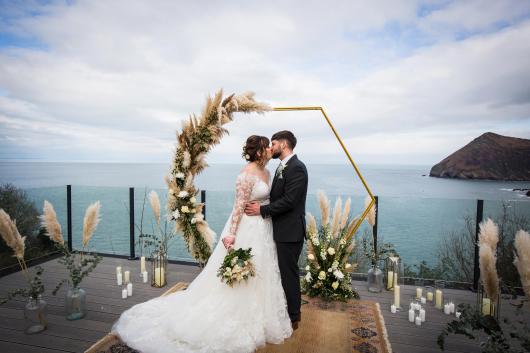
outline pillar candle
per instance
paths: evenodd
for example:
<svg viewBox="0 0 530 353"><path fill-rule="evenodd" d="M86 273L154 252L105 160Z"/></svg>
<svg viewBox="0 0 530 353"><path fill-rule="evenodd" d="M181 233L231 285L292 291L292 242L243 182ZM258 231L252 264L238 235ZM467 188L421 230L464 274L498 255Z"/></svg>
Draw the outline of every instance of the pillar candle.
<svg viewBox="0 0 530 353"><path fill-rule="evenodd" d="M415 318L415 314L414 313L416 312L412 309L410 309L408 313L409 317L409 322L414 322Z"/></svg>
<svg viewBox="0 0 530 353"><path fill-rule="evenodd" d="M130 281L130 271L125 271L124 274L124 281L125 283L129 283Z"/></svg>
<svg viewBox="0 0 530 353"><path fill-rule="evenodd" d="M449 305L450 309L450 313L452 314L455 313L455 304L452 302L450 302Z"/></svg>
<svg viewBox="0 0 530 353"><path fill-rule="evenodd" d="M420 309L419 314L419 316L422 322L425 322L426 313L425 309L421 308L423 309Z"/></svg>
<svg viewBox="0 0 530 353"><path fill-rule="evenodd" d="M422 297L422 288L416 288L416 298L418 298L418 299Z"/></svg>
<svg viewBox="0 0 530 353"><path fill-rule="evenodd" d="M128 295L127 289L123 289L122 292L122 299L126 299Z"/></svg>
<svg viewBox="0 0 530 353"><path fill-rule="evenodd" d="M398 285L398 272L395 272L393 278L394 276L394 287Z"/></svg>
<svg viewBox="0 0 530 353"><path fill-rule="evenodd" d="M142 273L143 279L143 283L147 283L148 279L148 273L149 272L145 271Z"/></svg>
<svg viewBox="0 0 530 353"><path fill-rule="evenodd" d="M491 313L491 300L488 298L483 298L482 307L482 313L485 315L490 315Z"/></svg>
<svg viewBox="0 0 530 353"><path fill-rule="evenodd" d="M448 315L451 313L450 310L450 306L449 304L445 304L444 307L444 312L447 316Z"/></svg>
<svg viewBox="0 0 530 353"><path fill-rule="evenodd" d="M117 285L120 286L121 286L123 282L122 273L117 273Z"/></svg>
<svg viewBox="0 0 530 353"><path fill-rule="evenodd" d="M396 313L397 310L395 305L393 303L391 306L391 313Z"/></svg>
<svg viewBox="0 0 530 353"><path fill-rule="evenodd" d="M394 272L392 271L388 271L387 284L387 289L390 289L393 285L393 280L394 282L393 276L394 278Z"/></svg>
<svg viewBox="0 0 530 353"><path fill-rule="evenodd" d="M142 273L146 271L145 262L145 256L142 256L141 259L141 267L140 272Z"/></svg>
<svg viewBox="0 0 530 353"><path fill-rule="evenodd" d="M421 303L422 304L426 304L426 298L422 296L420 299Z"/></svg>
<svg viewBox="0 0 530 353"><path fill-rule="evenodd" d="M128 296L132 296L133 291L133 287L132 283L128 283L127 286L127 294Z"/></svg>
<svg viewBox="0 0 530 353"><path fill-rule="evenodd" d="M435 307L438 309L443 309L442 296L442 291L438 289L436 290L436 294Z"/></svg>
<svg viewBox="0 0 530 353"><path fill-rule="evenodd" d="M122 267L121 266L117 266L116 269L116 274L122 273Z"/></svg>
<svg viewBox="0 0 530 353"><path fill-rule="evenodd" d="M157 286L161 286L163 285L165 281L165 277L164 268L162 267L159 267L155 268L155 283Z"/></svg>
<svg viewBox="0 0 530 353"><path fill-rule="evenodd" d="M427 292L427 300L429 301L433 301L433 292L429 292L431 291Z"/></svg>
<svg viewBox="0 0 530 353"><path fill-rule="evenodd" d="M415 323L417 326L421 326L422 321L420 317L418 315L415 319Z"/></svg>
<svg viewBox="0 0 530 353"><path fill-rule="evenodd" d="M400 306L400 286L398 285L397 284L394 288L394 304L398 309Z"/></svg>

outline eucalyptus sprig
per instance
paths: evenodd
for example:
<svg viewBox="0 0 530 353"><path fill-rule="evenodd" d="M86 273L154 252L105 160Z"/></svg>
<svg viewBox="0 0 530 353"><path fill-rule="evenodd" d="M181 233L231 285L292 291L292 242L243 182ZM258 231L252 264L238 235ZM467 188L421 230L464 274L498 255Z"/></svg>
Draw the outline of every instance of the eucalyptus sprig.
<svg viewBox="0 0 530 353"><path fill-rule="evenodd" d="M45 290L41 277L44 270L41 266L35 266L35 273L33 277L28 284L28 288L18 288L14 290L8 291L7 298L0 298L0 305L4 304L8 301L16 297L29 298L37 299L39 295L43 294Z"/></svg>

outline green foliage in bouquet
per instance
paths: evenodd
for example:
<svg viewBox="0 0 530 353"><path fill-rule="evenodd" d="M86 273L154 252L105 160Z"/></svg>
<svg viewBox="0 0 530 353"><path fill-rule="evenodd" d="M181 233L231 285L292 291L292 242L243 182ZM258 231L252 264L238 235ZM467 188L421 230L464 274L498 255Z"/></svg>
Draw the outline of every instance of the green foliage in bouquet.
<svg viewBox="0 0 530 353"><path fill-rule="evenodd" d="M302 281L302 291L312 297L320 297L327 300L337 300L346 301L351 298L359 298L358 293L352 289L351 274L356 265L348 262L355 246L355 240L351 234L357 218L350 220L350 211L351 199L347 200L342 209L342 200L338 198L335 204L331 221L330 220L330 205L329 201L323 192L319 192L318 196L321 213L321 223L318 227L315 217L308 213L307 218L307 233L308 237L307 248L308 252L307 259L306 274Z"/></svg>
<svg viewBox="0 0 530 353"><path fill-rule="evenodd" d="M48 201L44 201L43 215L41 217L42 226L46 229L47 234L54 242L56 247L64 256L57 261L66 267L69 272L69 278L60 281L52 293L56 295L58 291L64 283L70 283L73 288L78 288L83 279L91 273L103 258L97 254L93 254L88 251L88 244L100 220L99 216L100 202L96 202L88 207L85 214L83 228L83 237L82 242L83 246L83 250L79 252L71 252L68 248L64 241L60 224L57 220L56 214L52 204Z"/></svg>
<svg viewBox="0 0 530 353"><path fill-rule="evenodd" d="M231 287L236 284L242 281L246 281L251 277L255 276L255 269L251 260L253 256L251 253L252 248L244 249L240 248L236 250L231 249L225 257L222 264L218 270L217 276L225 283Z"/></svg>
<svg viewBox="0 0 530 353"><path fill-rule="evenodd" d="M8 292L7 298L0 298L0 305L5 303L10 300L16 297L31 298L36 299L44 293L45 289L41 277L44 270L42 267L36 265L34 277L28 281L28 288L19 288L12 290Z"/></svg>

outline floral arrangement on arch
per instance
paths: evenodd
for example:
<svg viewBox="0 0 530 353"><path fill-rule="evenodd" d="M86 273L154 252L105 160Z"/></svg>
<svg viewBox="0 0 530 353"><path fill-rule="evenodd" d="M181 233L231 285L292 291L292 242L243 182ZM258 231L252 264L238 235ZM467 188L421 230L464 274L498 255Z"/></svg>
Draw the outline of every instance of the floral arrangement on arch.
<svg viewBox="0 0 530 353"><path fill-rule="evenodd" d="M192 114L189 119L183 122L182 131L177 134L177 140L170 175L165 179L168 187L167 208L170 219L175 221L175 231L183 234L189 253L202 265L206 264L211 254L215 234L209 227L202 214L203 203L198 203L196 197L198 191L194 184L194 177L207 167L205 157L212 147L220 143L221 138L229 132L222 126L233 120L232 113L239 112L249 113L253 112L262 113L271 109L268 105L255 101L253 92L249 92L238 95L233 94L223 99L223 93L220 89L213 97L208 97L204 108L200 116Z"/></svg>
<svg viewBox="0 0 530 353"><path fill-rule="evenodd" d="M350 219L351 201L349 197L342 208L342 198L337 198L332 213L330 207L330 201L323 192L319 192L318 197L321 214L321 221L319 227L313 214L307 213L307 234L308 238L307 247L307 259L306 274L302 281L302 291L311 297L318 296L328 300L338 300L345 301L351 298L359 298L359 294L352 289L351 273L357 265L349 262L355 243L352 232L358 217ZM330 212L332 215L330 220Z"/></svg>

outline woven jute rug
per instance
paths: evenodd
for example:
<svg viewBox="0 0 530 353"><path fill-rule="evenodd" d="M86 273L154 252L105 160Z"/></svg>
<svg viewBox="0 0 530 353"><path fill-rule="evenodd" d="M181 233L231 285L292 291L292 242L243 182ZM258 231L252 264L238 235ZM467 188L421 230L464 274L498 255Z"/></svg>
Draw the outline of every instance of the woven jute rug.
<svg viewBox="0 0 530 353"><path fill-rule="evenodd" d="M378 303L372 301L354 300L346 302L329 302L316 298L309 298L303 295L302 318L299 327L283 344L277 345L269 344L259 349L256 353L354 353L392 353L391 347L386 332L384 321ZM108 334L84 353L130 353L137 352L121 342L118 337L112 334ZM180 282L165 292L162 296L186 289L187 284Z"/></svg>

